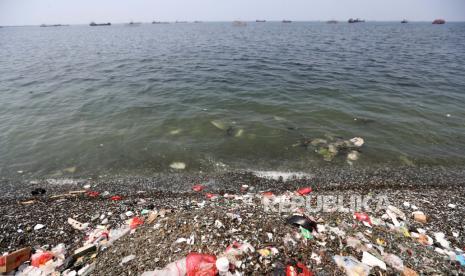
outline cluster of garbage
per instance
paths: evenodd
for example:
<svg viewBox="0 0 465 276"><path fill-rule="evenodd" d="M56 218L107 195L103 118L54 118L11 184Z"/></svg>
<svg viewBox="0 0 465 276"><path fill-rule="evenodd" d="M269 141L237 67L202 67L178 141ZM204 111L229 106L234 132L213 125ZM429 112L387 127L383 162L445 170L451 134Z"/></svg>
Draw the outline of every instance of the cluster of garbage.
<svg viewBox="0 0 465 276"><path fill-rule="evenodd" d="M272 214L278 216L283 216L283 220L274 222L278 228L289 228L286 234L276 237L276 233L259 230L259 234L264 234L266 242L255 243L246 239L236 240L220 252L192 252L162 268L144 272L145 276L166 275L170 276L195 275L246 275L246 271L255 270L259 272L259 263L271 264L274 275L299 276L312 276L330 251L329 246L335 245L340 253L329 256L334 264L348 275L369 275L377 271L396 272L405 275L419 275L412 267L405 263L402 257L393 253L394 247L388 238L393 236L417 244L426 250L438 255L441 259L456 263L465 268L465 252L449 241L443 232L429 232L421 225L428 225L429 217L412 203L404 202L401 208L390 205L380 213L353 212L349 221L343 219L341 214L335 214L337 224L298 207L289 214ZM117 227L109 227L107 216L114 214L106 213L94 219L100 222L93 228L89 222L81 222L71 217L66 222L75 230L86 234L81 247L71 252L67 252L65 243L51 248L47 246L32 248L28 247L3 255L0 259L0 272L13 273L17 275L89 275L95 270L98 256L126 236L133 234L141 228L148 227L156 231L164 227L158 221L167 216L177 217L176 210L151 208L138 211L128 211L119 215L123 223ZM198 183L192 187L193 193L201 194L204 199L194 204L201 209L217 206L232 211L223 213L224 219L209 222L210 228L233 234L242 230L228 227L224 221L233 221L235 225L243 225L243 219L237 210L238 206L260 208L271 202L290 201L292 197L306 197L316 192L310 187L302 187L293 192L289 191L276 195L270 191L262 191L254 192L254 188L244 184L239 194L216 194L208 192L208 187ZM270 261L283 254L287 254L302 247L312 251L308 259L288 260L284 263ZM111 201L122 201L122 196L85 190L85 196L93 198L103 197ZM174 244L194 245L199 237L192 233L188 238L178 237ZM120 260L119 265L125 265L138 257L131 253ZM410 249L398 243L397 247L407 254L413 254ZM37 224L34 230L39 231L45 226ZM460 232L453 232L454 237L458 239ZM455 209L456 205L450 204L448 208ZM248 237L253 241L259 237ZM207 233L211 230L203 229Z"/></svg>
<svg viewBox="0 0 465 276"><path fill-rule="evenodd" d="M346 159L349 164L352 164L352 162L358 160L360 156L360 149L363 145L365 143L363 138L359 137L355 137L351 139L347 140L340 138L334 138L330 136L326 139L318 138L309 140L305 139L293 146L302 146L307 147L310 145L314 147L316 153L323 157L324 160L330 162L337 156L341 154L346 154Z"/></svg>

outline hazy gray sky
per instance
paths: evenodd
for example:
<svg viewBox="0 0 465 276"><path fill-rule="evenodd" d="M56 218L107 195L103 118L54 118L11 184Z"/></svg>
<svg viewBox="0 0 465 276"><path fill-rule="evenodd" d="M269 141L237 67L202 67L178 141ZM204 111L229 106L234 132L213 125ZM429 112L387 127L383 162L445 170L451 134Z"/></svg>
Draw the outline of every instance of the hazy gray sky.
<svg viewBox="0 0 465 276"><path fill-rule="evenodd" d="M443 18L449 21L465 21L465 0L0 0L0 25L15 25L65 23L73 24L86 23L91 21L106 22L150 21L155 20L165 21L182 20L224 21L237 20L253 20L257 19L278 20L286 19L297 20L324 20L333 19L346 20L351 17L358 17L370 20L400 20L404 18L411 20L431 21L436 18Z"/></svg>

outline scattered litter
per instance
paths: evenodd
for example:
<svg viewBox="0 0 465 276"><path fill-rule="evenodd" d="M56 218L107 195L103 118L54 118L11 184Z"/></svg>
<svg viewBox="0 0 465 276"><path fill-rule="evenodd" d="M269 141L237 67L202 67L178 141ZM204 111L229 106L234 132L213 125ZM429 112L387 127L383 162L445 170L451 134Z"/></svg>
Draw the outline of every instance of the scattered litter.
<svg viewBox="0 0 465 276"><path fill-rule="evenodd" d="M379 267L384 270L388 269L387 268L385 263L377 258L371 254L365 251L363 252L362 263L363 263L371 267L375 267L375 266Z"/></svg>
<svg viewBox="0 0 465 276"><path fill-rule="evenodd" d="M39 230L45 227L45 225L41 224L37 224L34 226L34 230Z"/></svg>
<svg viewBox="0 0 465 276"><path fill-rule="evenodd" d="M186 164L182 162L174 162L170 164L170 166L172 169L181 170L185 169L186 168Z"/></svg>
<svg viewBox="0 0 465 276"><path fill-rule="evenodd" d="M134 255L129 255L125 257L121 260L120 265L123 265L135 259L137 257Z"/></svg>

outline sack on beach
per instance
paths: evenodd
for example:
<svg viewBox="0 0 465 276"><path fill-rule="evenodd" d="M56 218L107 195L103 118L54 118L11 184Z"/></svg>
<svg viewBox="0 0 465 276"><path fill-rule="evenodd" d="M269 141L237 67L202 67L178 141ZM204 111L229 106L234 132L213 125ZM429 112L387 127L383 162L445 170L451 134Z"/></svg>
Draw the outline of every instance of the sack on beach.
<svg viewBox="0 0 465 276"><path fill-rule="evenodd" d="M216 256L212 255L196 253L189 253L186 259L187 276L215 276L218 272L216 268Z"/></svg>

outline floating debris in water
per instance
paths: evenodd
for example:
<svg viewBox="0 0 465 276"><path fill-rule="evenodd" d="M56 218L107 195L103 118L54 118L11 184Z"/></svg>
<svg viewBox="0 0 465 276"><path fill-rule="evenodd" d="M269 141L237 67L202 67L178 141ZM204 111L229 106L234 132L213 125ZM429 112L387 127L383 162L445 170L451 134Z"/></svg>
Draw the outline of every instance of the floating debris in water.
<svg viewBox="0 0 465 276"><path fill-rule="evenodd" d="M353 161L355 161L359 159L359 157L360 153L357 151L352 151L347 155L347 159Z"/></svg>
<svg viewBox="0 0 465 276"><path fill-rule="evenodd" d="M168 133L171 135L176 135L180 133L181 133L182 130L180 129L174 129L176 130L172 130Z"/></svg>
<svg viewBox="0 0 465 276"><path fill-rule="evenodd" d="M77 168L78 167L75 166L71 167L63 169L63 172L74 174L76 172Z"/></svg>
<svg viewBox="0 0 465 276"><path fill-rule="evenodd" d="M224 122L222 122L218 120L214 120L210 122L212 123L211 124L215 126L217 128L221 130L227 130L227 128Z"/></svg>
<svg viewBox="0 0 465 276"><path fill-rule="evenodd" d="M185 169L186 168L186 164L182 162L174 162L170 164L170 166L172 169L181 170Z"/></svg>
<svg viewBox="0 0 465 276"><path fill-rule="evenodd" d="M354 144L357 147L361 147L364 143L364 139L359 137L355 137L351 139L350 138L350 142Z"/></svg>
<svg viewBox="0 0 465 276"><path fill-rule="evenodd" d="M243 129L240 129L236 132L235 137L241 137L243 135L244 131Z"/></svg>

